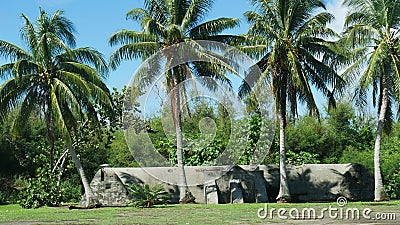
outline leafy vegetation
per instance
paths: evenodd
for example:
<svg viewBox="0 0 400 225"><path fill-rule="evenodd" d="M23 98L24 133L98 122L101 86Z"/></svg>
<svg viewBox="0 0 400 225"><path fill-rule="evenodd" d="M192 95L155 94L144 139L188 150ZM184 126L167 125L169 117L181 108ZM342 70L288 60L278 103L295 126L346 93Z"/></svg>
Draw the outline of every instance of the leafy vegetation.
<svg viewBox="0 0 400 225"><path fill-rule="evenodd" d="M371 119L365 118L363 122L358 120L350 103L340 103L335 110L328 110L320 119L308 116L299 117L295 122L288 122L287 141L287 163L298 165L305 163L358 163L363 165L373 172L373 158L365 156L373 154L374 124ZM16 160L16 165L25 164L17 171L25 171L26 174L22 173L13 181L13 177L6 176L8 170L4 169L0 171L3 177L7 177L5 183L1 190L3 202L15 203L25 199L24 195L18 194L29 190L27 188L31 181L40 184L34 180L46 179L42 183L55 183L46 176L39 179L38 175L48 163L44 162L49 151L46 143L45 130L42 130L42 139L16 140L10 140L9 146L18 146L18 148L10 148L6 150L21 161ZM86 148L80 148L82 161L88 161L87 167L88 174L94 174L98 169L98 165L105 163L118 167L133 166L137 165L125 142L123 131L118 130L110 133L111 143L98 142L98 137L85 136ZM395 122L391 135L384 137L382 149L382 165L385 188L392 198L399 198L399 181L398 171L400 164L400 153L399 148L400 126ZM217 127L217 133L212 143L205 148L198 148L194 145L184 151L185 162L189 165L208 165L224 149L225 143L230 139L224 139L223 135L225 128L222 121ZM76 202L81 200L81 190L78 177L73 171L73 166L70 158L68 157L60 182L61 198L60 202ZM149 127L152 131L155 146L173 165L177 164L174 144L165 137L158 117L154 117L149 123ZM198 123L203 117L201 112L206 112L209 117L221 120L217 107L207 104L198 105L199 114L196 109L192 111L192 117L185 118L184 128L185 136L190 137L194 135L199 135ZM259 137L257 122L253 122L254 139L250 140L245 153L238 164L249 164L253 146L251 143L256 142ZM276 137L273 145L263 163L271 163L275 164L279 162L279 142ZM27 158L18 157L20 148L24 149L24 146L41 146L25 153ZM61 139L56 146L57 158L64 151ZM101 152L102 157L93 157L89 154L97 147ZM32 119L33 128L40 127L40 121ZM38 187L28 193L44 193ZM249 120L258 121L257 115ZM30 124L26 129L32 129ZM0 141L8 137L3 136ZM121 146L116 149L112 146ZM57 195L60 192L53 192Z"/></svg>
<svg viewBox="0 0 400 225"><path fill-rule="evenodd" d="M161 185L156 185L152 187L151 187L147 184L140 185L130 184L127 189L129 194L129 195L132 199L127 203L131 206L138 207L144 207L148 208L161 204L165 204L170 197L170 194L163 189L165 188Z"/></svg>

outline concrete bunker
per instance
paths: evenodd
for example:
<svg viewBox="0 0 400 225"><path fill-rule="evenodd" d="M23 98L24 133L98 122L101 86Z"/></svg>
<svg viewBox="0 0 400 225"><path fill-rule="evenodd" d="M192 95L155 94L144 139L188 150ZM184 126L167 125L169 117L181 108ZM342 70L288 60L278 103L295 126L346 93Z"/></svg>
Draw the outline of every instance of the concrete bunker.
<svg viewBox="0 0 400 225"><path fill-rule="evenodd" d="M211 204L236 203L274 202L279 190L279 165L260 165L258 166L189 166L185 167L188 183L193 185L188 187L196 199L196 203ZM293 199L298 202L319 201L335 201L337 197L342 196L353 201L362 201L373 200L373 177L367 169L361 165L355 164L307 164L307 165L287 167L289 184L289 188ZM145 183L151 186L162 184L165 190L171 193L170 203L179 203L179 189L177 183L171 182L165 182L155 177L162 177L174 179L178 177L178 167L148 167L146 168L102 168L95 175L90 184L94 194L101 204L105 206L123 206L127 204L129 197L126 187L131 184L141 184Z"/></svg>

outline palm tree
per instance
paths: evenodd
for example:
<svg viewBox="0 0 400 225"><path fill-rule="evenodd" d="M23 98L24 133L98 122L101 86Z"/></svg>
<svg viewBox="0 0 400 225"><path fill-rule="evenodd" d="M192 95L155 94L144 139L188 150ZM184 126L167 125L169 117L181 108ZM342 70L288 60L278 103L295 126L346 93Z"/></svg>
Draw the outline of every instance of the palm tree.
<svg viewBox="0 0 400 225"><path fill-rule="evenodd" d="M372 87L373 105L378 104L378 123L374 151L375 201L381 201L388 198L383 186L380 164L380 150L382 135L383 131L390 132L393 119L392 107L395 102L399 102L400 92L399 50L400 2L391 0L346 0L342 3L350 9L345 22L345 42L349 48L353 51L352 55L353 63L343 74L352 80L358 80L358 75L361 74L356 89L356 103L363 105L367 102L367 93L370 87Z"/></svg>
<svg viewBox="0 0 400 225"><path fill-rule="evenodd" d="M79 48L73 49L76 41L74 35L75 29L72 23L63 16L63 11L56 11L52 16L40 9L36 23L32 24L27 16L23 14L24 24L21 30L21 35L27 46L26 50L6 41L0 40L0 54L11 62L0 66L0 77L7 80L0 86L0 116L3 122L11 111L16 110L17 114L13 126L14 131L18 133L25 125L30 115L36 114L45 118L50 144L53 149L56 134L61 135L65 141L68 150L81 177L85 192L87 207L92 206L95 202L88 180L72 143L72 135L79 122L88 120L98 124L97 109L111 109L112 105L109 91L101 79L108 73L106 63L101 54L93 49L89 48Z"/></svg>
<svg viewBox="0 0 400 225"><path fill-rule="evenodd" d="M180 56L168 54L167 47L176 46L180 43L185 43L192 46L198 50L191 52L191 53L211 62L194 62L181 64L169 70L165 73L167 90L171 93L170 97L171 107L176 135L176 141L178 165L180 173L180 201L184 202L186 197L191 196L187 185L182 154L182 149L183 145L182 141L181 116L180 108L182 96L184 96L184 90L180 90L179 84L186 80L199 76L207 76L222 82L230 82L225 76L225 70L233 70L223 59L223 57L206 50L197 40L207 40L212 41L227 42L232 39L232 35L218 35L226 29L232 28L238 25L238 19L230 18L221 18L204 22L204 18L211 8L213 4L214 0L144 0L144 8L135 8L127 13L127 18L141 23L142 31L137 31L121 30L111 35L109 42L111 46L119 45L123 45L112 54L110 60L110 64L112 68L116 68L122 60L138 58L145 60L159 51L163 51L163 55L167 58L167 64ZM146 74L135 80L139 81L135 85L141 89L145 89L156 77ZM215 88L215 85L207 84L208 88Z"/></svg>
<svg viewBox="0 0 400 225"><path fill-rule="evenodd" d="M259 60L257 64L262 73L254 73L251 69L247 76L246 83L243 83L239 91L241 95L249 94L251 90L257 89L257 83L267 82L271 88L275 99L275 106L280 118L280 187L277 200L281 202L291 201L286 168L285 135L287 115L287 107L290 106L290 112L293 116L297 116L298 102L305 103L311 115L319 115L312 89L318 90L329 99L329 105L334 106L334 93L344 84L335 71L334 58L336 54L334 50L334 44L326 41L326 38L337 36L334 31L325 26L335 18L329 13L317 11L325 8L324 2L317 0L252 0L257 10L245 12L245 17L250 24L248 35L249 45L240 48L247 53Z"/></svg>

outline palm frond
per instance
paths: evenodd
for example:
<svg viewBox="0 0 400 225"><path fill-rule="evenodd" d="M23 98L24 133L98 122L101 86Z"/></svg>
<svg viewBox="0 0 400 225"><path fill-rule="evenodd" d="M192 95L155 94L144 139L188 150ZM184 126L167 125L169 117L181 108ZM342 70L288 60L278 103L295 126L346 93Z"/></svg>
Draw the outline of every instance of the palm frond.
<svg viewBox="0 0 400 225"><path fill-rule="evenodd" d="M15 78L11 78L3 83L0 87L0 120L3 120L8 117L6 115L18 106L18 102L23 98L29 89L31 85L32 79L35 75L28 75L20 78L19 79Z"/></svg>
<svg viewBox="0 0 400 225"><path fill-rule="evenodd" d="M24 20L24 24L22 28L21 29L21 38L28 44L29 48L29 49L33 50L37 48L37 43L38 43L35 29L33 25L25 14L21 14L21 16ZM35 51L32 52L35 54ZM35 55L34 57L36 57Z"/></svg>
<svg viewBox="0 0 400 225"><path fill-rule="evenodd" d="M107 63L102 54L96 50L92 48L86 47L82 48L77 48L59 55L56 57L56 61L61 62L67 62L72 60L82 65L88 66L92 66L97 69L96 70L97 74L103 79L107 77L108 73L108 68ZM73 65L77 65L79 64L75 64Z"/></svg>
<svg viewBox="0 0 400 225"><path fill-rule="evenodd" d="M59 99L58 101L56 90L55 88L51 88L50 99L51 101L51 105L49 105L50 110L51 109L54 120L55 126L59 133L65 135L69 135L69 131L66 123L64 117L63 112L60 106Z"/></svg>
<svg viewBox="0 0 400 225"><path fill-rule="evenodd" d="M185 13L181 26L183 30L191 29L193 27L197 26L200 21L202 21L209 12L213 5L214 1L212 0L192 0Z"/></svg>
<svg viewBox="0 0 400 225"><path fill-rule="evenodd" d="M15 45L11 43L1 40L0 41L0 56L10 60L26 59L30 59L31 57L29 53Z"/></svg>
<svg viewBox="0 0 400 225"><path fill-rule="evenodd" d="M80 118L83 113L81 108L81 104L75 95L67 84L56 78L54 79L53 80L53 87L54 87L58 97L61 101L59 101L64 103L62 104L68 107L71 111L74 116L75 117Z"/></svg>
<svg viewBox="0 0 400 225"><path fill-rule="evenodd" d="M74 34L76 32L75 28L73 24L70 20L63 16L64 12L61 10L57 10L51 17L45 13L41 13L41 16L47 17L41 19L49 22L42 23L38 23L40 24L39 29L38 27L39 32L38 36L40 36L44 34L44 33L53 34L57 36L62 42L67 44L69 47L74 48L76 44L76 42Z"/></svg>
<svg viewBox="0 0 400 225"><path fill-rule="evenodd" d="M213 36L218 34L227 29L235 28L235 27L239 25L239 19L235 18L220 18L214 20L208 21L199 25L188 31L190 37L194 39L203 40L207 38L209 36Z"/></svg>
<svg viewBox="0 0 400 225"><path fill-rule="evenodd" d="M133 83L139 90L137 91L141 92L142 90L146 90L150 84L156 80L161 75L165 73L166 73L167 68L170 68L168 66L164 67L166 65L161 65L165 62L165 58L163 58L160 54L156 54L149 58L140 66L133 79Z"/></svg>
<svg viewBox="0 0 400 225"><path fill-rule="evenodd" d="M0 67L0 79L6 79L11 77L12 75L13 77L13 71L14 63L8 63L6 64L5 64L1 66Z"/></svg>
<svg viewBox="0 0 400 225"><path fill-rule="evenodd" d="M167 1L163 0L145 0L144 4L147 11L148 12L149 12L154 19L158 21L162 24L166 24L167 22Z"/></svg>
<svg viewBox="0 0 400 225"><path fill-rule="evenodd" d="M241 42L242 43L243 43L247 40L246 39L244 36L240 35L226 35L220 34L222 35L215 35L206 37L205 36L203 40L205 40L222 43L232 46L239 46Z"/></svg>
<svg viewBox="0 0 400 225"><path fill-rule="evenodd" d="M141 8L135 8L131 10L126 14L126 19L131 19L137 21L141 21L145 16L150 17L150 16L147 12L147 11Z"/></svg>
<svg viewBox="0 0 400 225"><path fill-rule="evenodd" d="M40 73L41 67L41 66L34 62L26 60L18 60L13 64L12 73L14 76L18 78L26 74L36 74Z"/></svg>
<svg viewBox="0 0 400 225"><path fill-rule="evenodd" d="M141 42L157 42L159 41L156 35L151 34L143 32L133 31L123 29L123 30L117 32L111 35L109 39L109 44L112 46L118 45L131 44Z"/></svg>
<svg viewBox="0 0 400 225"><path fill-rule="evenodd" d="M129 60L147 57L152 55L159 51L161 47L161 44L157 42L139 42L141 43L137 43L125 45L121 47L112 53L110 59L110 67L114 69L124 60Z"/></svg>
<svg viewBox="0 0 400 225"><path fill-rule="evenodd" d="M106 85L102 82L102 78L98 75L96 69L84 64L76 62L70 61L71 62L66 62L60 63L60 70L56 71L58 72L67 72L74 73L82 79L83 79L88 82L91 82L99 86L104 86ZM59 76L60 79L62 79L62 76Z"/></svg>
<svg viewBox="0 0 400 225"><path fill-rule="evenodd" d="M21 104L18 108L14 122L12 127L14 136L17 136L21 134L21 132L23 132L30 117L40 104L40 99L37 99L39 95L35 89L31 89L25 96Z"/></svg>

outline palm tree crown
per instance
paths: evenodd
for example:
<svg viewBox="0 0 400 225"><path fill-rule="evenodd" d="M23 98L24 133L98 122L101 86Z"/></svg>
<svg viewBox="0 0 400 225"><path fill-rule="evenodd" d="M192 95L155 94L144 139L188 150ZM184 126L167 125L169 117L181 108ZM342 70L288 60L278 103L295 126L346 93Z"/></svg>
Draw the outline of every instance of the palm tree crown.
<svg viewBox="0 0 400 225"><path fill-rule="evenodd" d="M257 7L257 11L249 11L245 13L245 17L251 25L248 33L251 45L241 48L247 53L255 57L261 58L257 64L264 73L263 75L268 79L275 93L276 99L282 99L282 96L286 96L289 103L292 115L296 115L298 102L306 104L311 114L318 115L318 111L312 90L312 86L323 93L333 103L333 98L334 94L333 87L338 89L344 84L342 79L336 74L334 58L338 56L334 49L333 43L326 40L328 38L334 38L339 36L326 25L333 20L334 16L327 12L315 13L319 8L326 9L322 1L286 1L272 0L268 1L254 0L253 2ZM247 81L252 85L262 77L253 77ZM244 94L249 90L245 85L241 87L241 92ZM277 109L280 107L277 101Z"/></svg>
<svg viewBox="0 0 400 225"><path fill-rule="evenodd" d="M119 45L123 45L112 54L110 60L110 64L112 68L116 68L122 60L140 58L144 60L161 50L182 42L190 43L195 47L201 45L195 40L205 40L222 42L227 43L234 37L231 35L219 35L224 30L238 26L239 22L237 18L221 18L209 21L203 22L206 15L212 7L214 0L145 0L144 8L136 8L128 12L126 18L140 22L143 31L138 31L122 30L115 33L111 36L109 42L111 46ZM225 76L224 71L221 71L221 67L215 68L215 65L211 66L210 63L192 63L196 66L189 68L197 75L206 75L218 79L228 81ZM210 56L208 51L202 58L206 57L211 61L222 64L226 64L214 56ZM190 74L183 74L184 78ZM200 55L205 52L199 52Z"/></svg>
<svg viewBox="0 0 400 225"><path fill-rule="evenodd" d="M367 91L371 86L373 93L373 105L381 104L384 88L387 89L389 103L385 118L385 130L390 131L393 116L391 107L395 100L400 98L400 88L399 47L400 41L399 37L400 27L400 2L387 0L381 1L365 0L367 1L351 1L347 0L343 2L351 10L348 15L345 22L345 35L347 47L353 50L352 58L354 62L343 74L351 80L358 80L357 76L361 73L361 77L359 77L359 83L356 89L357 99L357 103L362 105L367 103ZM385 84L381 83L384 78Z"/></svg>
<svg viewBox="0 0 400 225"><path fill-rule="evenodd" d="M22 17L26 20L21 32L22 36L27 45L28 51L5 41L0 41L0 54L13 61L0 67L0 74L2 78L9 79L0 87L0 114L3 119L8 112L20 106L18 115L16 119L15 128L17 129L24 125L30 114L39 110L53 119L56 126L63 133L73 127L74 123L82 119L83 115L91 116L96 119L96 104L106 106L111 104L109 97L109 91L102 80L107 72L107 66L100 53L90 48L82 48L72 49L75 45L74 28L71 22L62 16L63 12L59 10L52 16L41 10L35 27L23 13Z"/></svg>

